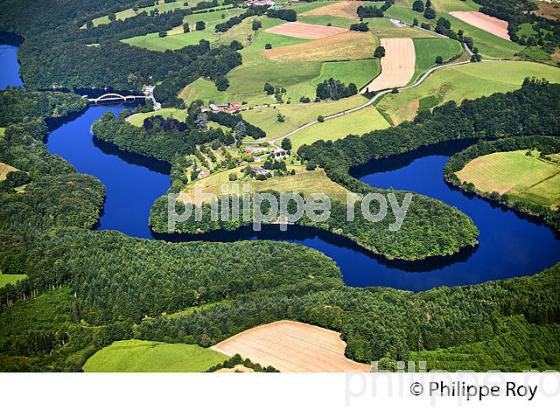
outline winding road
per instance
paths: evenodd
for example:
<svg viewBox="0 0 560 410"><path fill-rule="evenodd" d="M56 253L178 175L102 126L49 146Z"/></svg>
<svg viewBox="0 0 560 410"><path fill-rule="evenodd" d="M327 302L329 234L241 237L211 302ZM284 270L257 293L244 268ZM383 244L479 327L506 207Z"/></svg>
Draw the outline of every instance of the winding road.
<svg viewBox="0 0 560 410"><path fill-rule="evenodd" d="M362 110L373 104L385 95L392 92L393 88L381 90L365 103L359 106L326 116L324 116L324 122L330 120L349 114ZM442 69L471 63L471 60L449 63L433 67L426 72L414 83L401 87L396 87L397 90L402 91L415 88L422 84L431 74ZM284 135L267 141L271 145L275 148L280 148L276 143L305 129L318 123L318 120L313 120L295 129ZM463 43L465 50L469 56L473 55L472 51ZM497 60L486 60L486 59L479 62L495 61Z"/></svg>

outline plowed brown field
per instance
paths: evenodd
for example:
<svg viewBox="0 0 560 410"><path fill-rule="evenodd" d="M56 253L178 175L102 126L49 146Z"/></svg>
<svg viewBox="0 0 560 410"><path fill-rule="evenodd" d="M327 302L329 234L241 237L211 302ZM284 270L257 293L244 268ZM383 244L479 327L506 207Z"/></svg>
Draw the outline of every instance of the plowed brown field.
<svg viewBox="0 0 560 410"><path fill-rule="evenodd" d="M346 358L344 354L346 344L340 337L340 333L312 325L284 320L256 327L240 333L221 342L211 347L212 350L232 356L238 354L253 361L265 366L270 365L284 372L367 372L371 370L369 365L355 362Z"/></svg>
<svg viewBox="0 0 560 410"><path fill-rule="evenodd" d="M450 12L449 14L473 26L488 32L504 39L510 40L508 32L508 22L485 14L480 12L473 12L458 11L454 12Z"/></svg>
<svg viewBox="0 0 560 410"><path fill-rule="evenodd" d="M265 32L306 39L321 39L349 31L348 30L340 27L328 26L295 22L288 22L265 30Z"/></svg>

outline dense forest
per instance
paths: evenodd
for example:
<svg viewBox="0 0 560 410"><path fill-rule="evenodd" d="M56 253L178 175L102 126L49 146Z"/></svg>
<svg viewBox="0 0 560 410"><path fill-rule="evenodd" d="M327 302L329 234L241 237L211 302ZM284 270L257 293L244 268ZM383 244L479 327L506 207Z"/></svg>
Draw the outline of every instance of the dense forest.
<svg viewBox="0 0 560 410"><path fill-rule="evenodd" d="M348 357L363 362L380 359L382 367L393 370L397 359L427 359L429 369L465 367L484 371L498 364L501 370L525 369L519 363L539 369L560 369L558 342L560 338L560 264L534 275L469 286L443 287L417 293L385 288L354 288L345 286L336 263L321 253L297 244L263 241L227 243L188 242L179 244L132 238L118 232L93 230L103 207L104 188L96 178L77 173L68 162L48 152L43 142L50 128L85 109L85 102L74 94L9 90L0 92L0 126L6 129L0 140L0 161L18 169L24 190L0 189L0 272L28 275L25 280L0 288L0 371L79 371L90 356L113 341L134 338L209 345L253 326L281 319L299 320L342 332ZM158 53L123 45L111 31L128 30L126 24L94 31L104 38L99 47L86 47L90 34L80 34L79 28L93 18L133 6L138 0L57 1L0 0L3 15L0 30L21 33L27 38L21 50L23 76L29 89L113 86L119 89L136 89L148 79L164 82L157 87L158 99L172 104L179 88L200 75L216 78L240 62L240 54L228 46L212 50L206 42L174 52ZM318 142L298 150L302 157L323 167L331 179L358 193L390 193L364 185L348 174L353 167L444 141L472 139L498 139L499 144L521 144L525 135L560 135L560 86L527 80L519 91L439 107L397 127L331 142ZM477 230L471 220L457 210L431 198L416 195L398 237L388 232L386 224L374 229L359 220L355 225L343 225L343 205L334 204L332 224L319 227L339 231L393 257L415 258L419 255L447 254L475 241ZM154 116L139 128L127 123L123 117L106 116L93 127L98 137L133 151L171 162L198 143L226 138L223 131L197 129L193 117L184 122ZM202 308L174 317L165 314L194 307ZM233 123L236 117L221 116L218 121ZM404 192L393 191L401 204ZM536 341L526 335L529 331L539 335ZM164 25L172 15L156 21ZM456 157L450 168L466 157Z"/></svg>
<svg viewBox="0 0 560 410"><path fill-rule="evenodd" d="M224 46L211 49L207 41L172 52L157 52L124 44L119 39L168 29L181 23L184 14L190 12L183 10L159 14L140 13L128 19L85 29L80 29L89 19L105 15L109 11L117 11L136 4L130 0L87 2L72 0L61 3L54 0L48 0L39 5L30 0L0 0L3 17L0 23L0 31L18 33L26 38L20 48L21 75L28 89L34 90L55 89L101 89L108 87L118 90L139 90L145 84L161 83L156 89L157 100L167 105L180 105L177 95L184 86L200 77L216 80L241 63L241 56L231 47Z"/></svg>
<svg viewBox="0 0 560 410"><path fill-rule="evenodd" d="M501 195L495 192L482 192L477 190L472 183L461 183L455 173L460 170L469 162L477 157L497 152L513 151L526 149L539 151L543 156L560 152L560 138L555 137L537 136L530 136L528 137L507 138L491 141L483 141L468 148L452 156L445 167L444 174L446 181L456 186L460 187L467 192L474 193L504 205L515 209L523 213L540 217L555 229L560 231L560 212L531 202L522 200L518 198L513 198L507 194Z"/></svg>
<svg viewBox="0 0 560 410"><path fill-rule="evenodd" d="M93 126L94 135L101 140L112 143L123 150L137 153L171 163L178 157L194 153L196 146L214 141L226 142L226 133L221 129L199 130L195 124L183 122L173 119L165 119L160 116L151 117L145 121L143 127L137 127L124 120L128 113L124 112L118 117L109 112L103 115L100 120L96 121Z"/></svg>

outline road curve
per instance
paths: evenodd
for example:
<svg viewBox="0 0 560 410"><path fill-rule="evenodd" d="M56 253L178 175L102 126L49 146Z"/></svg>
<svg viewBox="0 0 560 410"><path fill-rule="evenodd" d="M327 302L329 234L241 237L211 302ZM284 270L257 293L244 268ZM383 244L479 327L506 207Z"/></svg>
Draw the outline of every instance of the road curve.
<svg viewBox="0 0 560 410"><path fill-rule="evenodd" d="M393 88L380 91L369 100L363 104L354 108L338 112L324 117L324 121L331 120L366 108L374 103L386 94L391 93ZM401 87L396 88L401 91L415 88L422 84L431 74L445 68L463 65L472 63L468 60L466 61L450 63L433 67L423 74L415 83ZM301 126L282 136L269 140L268 143L278 149L276 142L293 135L305 129L318 123L316 119ZM469 55L472 55L472 51L464 44L465 49ZM496 61L500 60L490 60L481 60L481 62Z"/></svg>

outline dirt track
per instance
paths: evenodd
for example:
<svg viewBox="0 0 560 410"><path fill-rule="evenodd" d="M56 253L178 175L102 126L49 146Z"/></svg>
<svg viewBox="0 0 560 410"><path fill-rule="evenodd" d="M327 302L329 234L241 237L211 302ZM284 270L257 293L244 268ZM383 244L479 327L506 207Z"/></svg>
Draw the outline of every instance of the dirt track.
<svg viewBox="0 0 560 410"><path fill-rule="evenodd" d="M262 365L271 365L283 372L366 372L370 371L370 366L349 360L344 355L346 343L342 341L338 332L307 324L284 320L256 327L240 333L215 345L211 349L231 356L238 354Z"/></svg>
<svg viewBox="0 0 560 410"><path fill-rule="evenodd" d="M382 73L372 81L367 87L367 91L371 92L389 88L400 87L405 86L413 77L415 70L415 63L416 59L414 43L411 38L382 38L381 44L385 49L385 57L381 58Z"/></svg>
<svg viewBox="0 0 560 410"><path fill-rule="evenodd" d="M288 22L265 30L265 32L306 39L320 39L346 32L349 30L338 27L317 25L297 22Z"/></svg>
<svg viewBox="0 0 560 410"><path fill-rule="evenodd" d="M457 11L455 12L450 12L449 14L468 24L488 32L504 39L510 40L510 37L508 33L508 22L485 14L480 12L471 12Z"/></svg>

